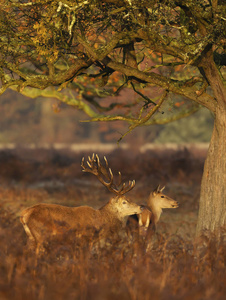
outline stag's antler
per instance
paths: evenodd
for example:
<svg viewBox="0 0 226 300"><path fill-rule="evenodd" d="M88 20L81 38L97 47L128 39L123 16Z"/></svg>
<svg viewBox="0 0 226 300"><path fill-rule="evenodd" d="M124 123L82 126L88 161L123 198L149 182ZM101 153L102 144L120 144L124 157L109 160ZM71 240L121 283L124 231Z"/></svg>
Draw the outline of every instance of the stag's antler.
<svg viewBox="0 0 226 300"><path fill-rule="evenodd" d="M93 154L92 157L88 156L87 167L84 164L84 156L82 159L81 166L83 170L81 171L86 172L88 172L94 174L102 184L108 188L108 190L116 194L117 195L123 195L131 190L135 185L135 180L131 181L126 185L126 183L122 183L121 173L119 172L118 171L119 177L119 182L117 185L113 183L113 174L111 168L108 167L108 162L105 156L104 157L105 162L106 166L103 166L100 162L100 160L97 154Z"/></svg>

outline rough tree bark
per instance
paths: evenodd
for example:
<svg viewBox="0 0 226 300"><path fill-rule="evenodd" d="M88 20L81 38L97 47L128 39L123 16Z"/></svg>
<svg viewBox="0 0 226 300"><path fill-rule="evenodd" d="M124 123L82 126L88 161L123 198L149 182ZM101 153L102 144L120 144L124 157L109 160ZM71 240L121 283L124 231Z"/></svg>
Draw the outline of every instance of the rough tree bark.
<svg viewBox="0 0 226 300"><path fill-rule="evenodd" d="M205 163L201 187L200 203L197 227L197 235L198 235L205 230L209 230L213 232L218 230L226 225L226 90L217 68L213 60L212 51L210 51L203 59L201 63L207 79L211 86L217 100L216 105L214 127L206 160Z"/></svg>
<svg viewBox="0 0 226 300"><path fill-rule="evenodd" d="M226 225L226 110L222 110L218 107L215 119L215 123L211 140L206 160L202 179L200 201L199 213L197 227L197 235L201 232L206 229L212 232Z"/></svg>

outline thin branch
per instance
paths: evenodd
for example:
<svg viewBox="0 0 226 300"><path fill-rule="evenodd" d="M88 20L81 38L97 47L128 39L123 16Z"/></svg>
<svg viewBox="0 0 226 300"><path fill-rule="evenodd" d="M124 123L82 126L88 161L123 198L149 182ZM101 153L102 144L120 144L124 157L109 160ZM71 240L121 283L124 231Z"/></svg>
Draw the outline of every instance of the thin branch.
<svg viewBox="0 0 226 300"><path fill-rule="evenodd" d="M151 100L151 99L144 95L140 92L137 90L136 89L132 81L131 80L131 84L134 91L138 94L144 99L146 103L145 106L149 105L151 103L155 105L157 104Z"/></svg>
<svg viewBox="0 0 226 300"><path fill-rule="evenodd" d="M158 119L152 118L145 123L144 125L147 126L155 124L161 125L168 124L170 122L176 121L189 116L193 114L199 110L201 106L197 104L195 104L191 107L193 108L183 110L178 114L174 114L169 118Z"/></svg>
<svg viewBox="0 0 226 300"><path fill-rule="evenodd" d="M137 127L140 126L144 125L155 113L161 106L165 99L168 93L168 91L164 91L164 92L159 101L154 108L150 110L151 111L147 113L145 117L141 118L138 119L134 124L130 125L129 130L121 136L121 137L118 141L118 143L128 134Z"/></svg>

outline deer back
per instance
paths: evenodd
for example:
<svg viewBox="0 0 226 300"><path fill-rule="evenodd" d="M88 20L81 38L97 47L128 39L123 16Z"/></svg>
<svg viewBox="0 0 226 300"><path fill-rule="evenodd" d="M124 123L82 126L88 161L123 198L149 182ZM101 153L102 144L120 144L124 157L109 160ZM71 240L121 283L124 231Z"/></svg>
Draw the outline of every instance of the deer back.
<svg viewBox="0 0 226 300"><path fill-rule="evenodd" d="M101 213L99 211L87 206L75 207L68 207L59 205L51 204L39 204L32 207L26 209L22 212L21 217L24 223L26 223L29 228L35 227L36 232L40 228L44 228L45 233L55 232L56 233L63 230L67 230L74 229L78 230L80 228L93 227L98 229L102 226L101 217Z"/></svg>

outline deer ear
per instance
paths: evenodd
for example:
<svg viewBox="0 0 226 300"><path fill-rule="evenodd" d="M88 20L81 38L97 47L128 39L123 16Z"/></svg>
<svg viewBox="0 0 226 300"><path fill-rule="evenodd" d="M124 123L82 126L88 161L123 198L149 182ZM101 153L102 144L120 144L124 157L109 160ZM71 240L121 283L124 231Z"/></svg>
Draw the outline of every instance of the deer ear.
<svg viewBox="0 0 226 300"><path fill-rule="evenodd" d="M153 191L152 193L155 195L160 192L160 185L158 185Z"/></svg>
<svg viewBox="0 0 226 300"><path fill-rule="evenodd" d="M160 191L161 193L165 188L165 186L161 188Z"/></svg>

